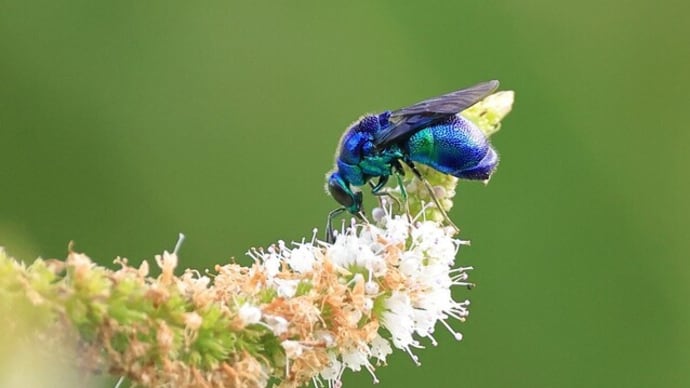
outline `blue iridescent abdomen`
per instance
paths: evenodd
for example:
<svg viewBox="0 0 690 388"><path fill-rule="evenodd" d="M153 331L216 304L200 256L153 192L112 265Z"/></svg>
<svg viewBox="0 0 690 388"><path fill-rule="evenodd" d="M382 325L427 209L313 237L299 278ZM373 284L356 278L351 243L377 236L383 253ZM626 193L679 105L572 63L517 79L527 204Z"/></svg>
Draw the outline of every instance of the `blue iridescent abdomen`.
<svg viewBox="0 0 690 388"><path fill-rule="evenodd" d="M430 166L439 171L459 178L481 180L488 179L498 163L497 155L479 128L468 120L456 115L442 122L428 127L418 131L405 141L402 146L407 156L410 160Z"/></svg>

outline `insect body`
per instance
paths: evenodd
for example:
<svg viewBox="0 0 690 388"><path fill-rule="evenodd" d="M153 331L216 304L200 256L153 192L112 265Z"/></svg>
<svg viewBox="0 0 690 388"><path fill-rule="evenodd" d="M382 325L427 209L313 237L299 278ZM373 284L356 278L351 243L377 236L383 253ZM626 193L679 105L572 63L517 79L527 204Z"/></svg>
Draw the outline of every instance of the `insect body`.
<svg viewBox="0 0 690 388"><path fill-rule="evenodd" d="M473 123L456 114L478 102L497 89L499 81L488 81L477 85L423 101L408 107L375 115L365 115L344 132L337 150L335 167L327 177L327 187L331 195L342 207L330 212L326 238L332 239L331 220L334 216L346 210L355 215L362 215L362 193L354 187L371 184L373 194L379 194L392 174L402 174L401 162L407 164L418 177L423 180L429 190L430 186L414 166L415 162L427 165L443 173L470 180L488 180L498 163L498 157L483 133ZM430 191L431 196L436 201L434 194Z"/></svg>

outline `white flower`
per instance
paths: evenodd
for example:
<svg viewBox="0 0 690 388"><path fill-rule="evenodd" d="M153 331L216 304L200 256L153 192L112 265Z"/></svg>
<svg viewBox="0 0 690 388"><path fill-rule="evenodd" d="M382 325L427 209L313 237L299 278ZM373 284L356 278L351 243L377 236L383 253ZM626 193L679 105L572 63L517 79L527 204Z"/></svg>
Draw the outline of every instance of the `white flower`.
<svg viewBox="0 0 690 388"><path fill-rule="evenodd" d="M294 271L298 273L304 273L312 270L313 266L316 261L316 258L314 253L315 247L309 244L300 244L298 248L291 250L290 254L286 260L287 262Z"/></svg>
<svg viewBox="0 0 690 388"><path fill-rule="evenodd" d="M339 361L336 354L333 352L328 352L328 363L326 368L321 371L320 375L323 379L331 381L340 381L341 376L344 368L342 362Z"/></svg>
<svg viewBox="0 0 690 388"><path fill-rule="evenodd" d="M369 233L363 231L361 237L351 233L342 234L337 237L336 241L328 250L329 258L337 265L348 270L354 267L364 268L376 276L382 276L386 270L386 264L384 258L380 255L373 252L371 246L372 241Z"/></svg>
<svg viewBox="0 0 690 388"><path fill-rule="evenodd" d="M366 294L371 295L375 295L379 293L380 288L378 284L378 283L371 281L367 281L365 284L365 290Z"/></svg>
<svg viewBox="0 0 690 388"><path fill-rule="evenodd" d="M271 315L264 315L264 320L266 324L272 331L274 335L279 336L284 333L288 330L288 321L284 318L279 316Z"/></svg>
<svg viewBox="0 0 690 388"><path fill-rule="evenodd" d="M394 346L408 353L417 364L418 362L417 358L411 351L411 347L419 347L419 343L412 337L415 329L414 313L408 294L398 291L394 291L392 295L385 301L385 311L382 315L381 323L391 334Z"/></svg>
<svg viewBox="0 0 690 388"><path fill-rule="evenodd" d="M371 375L374 383L378 383L379 381L374 372L374 368L369 359L372 355L370 350L366 344L359 344L359 347L348 349L342 352L342 358L343 366L352 370L353 371L360 371L363 366Z"/></svg>
<svg viewBox="0 0 690 388"><path fill-rule="evenodd" d="M271 254L265 258L263 262L263 267L266 274L269 279L275 277L280 271L280 265L281 261L279 257L275 254Z"/></svg>
<svg viewBox="0 0 690 388"><path fill-rule="evenodd" d="M447 234L445 230L441 228L435 222L427 221L421 223L412 230L412 242L417 245L419 249L423 251L428 258L438 261L442 264L447 265L453 265L458 248L458 243Z"/></svg>
<svg viewBox="0 0 690 388"><path fill-rule="evenodd" d="M257 307L251 304L245 303L239 308L238 315L240 319L245 325L256 324L260 322L262 315L261 310Z"/></svg>
<svg viewBox="0 0 690 388"><path fill-rule="evenodd" d="M406 241L409 235L410 228L409 226L409 222L407 218L399 215L389 216L385 219L385 235L389 241L393 244L395 244Z"/></svg>
<svg viewBox="0 0 690 388"><path fill-rule="evenodd" d="M377 359L381 362L385 363L387 355L392 354L392 349L389 342L385 339L379 335L375 335L377 336L372 340L371 347L371 355Z"/></svg>
<svg viewBox="0 0 690 388"><path fill-rule="evenodd" d="M298 285L300 281L299 279L282 279L276 278L272 281L277 285L276 289L279 297L291 298L295 295Z"/></svg>
<svg viewBox="0 0 690 388"><path fill-rule="evenodd" d="M281 271L281 258L278 252L276 251L275 246L272 246L267 249L267 252L260 248L258 249L252 248L245 253L252 258L256 263L260 265L258 269L261 272L269 279L273 278ZM256 269L252 268L252 274Z"/></svg>
<svg viewBox="0 0 690 388"><path fill-rule="evenodd" d="M293 359L299 357L303 353L304 347L298 341L290 340L281 341L281 345L285 351L287 357Z"/></svg>

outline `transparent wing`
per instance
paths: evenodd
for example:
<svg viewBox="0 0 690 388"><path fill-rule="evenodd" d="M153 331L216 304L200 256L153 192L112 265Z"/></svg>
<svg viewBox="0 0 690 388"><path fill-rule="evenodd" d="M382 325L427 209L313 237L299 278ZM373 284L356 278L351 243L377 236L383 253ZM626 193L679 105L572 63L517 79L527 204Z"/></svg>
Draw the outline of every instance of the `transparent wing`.
<svg viewBox="0 0 690 388"><path fill-rule="evenodd" d="M469 108L495 91L499 85L499 81L494 80L480 83L465 89L460 90L425 100L410 106L393 111L390 118L391 125L380 133L375 140L376 146L384 147L411 135L429 125Z"/></svg>

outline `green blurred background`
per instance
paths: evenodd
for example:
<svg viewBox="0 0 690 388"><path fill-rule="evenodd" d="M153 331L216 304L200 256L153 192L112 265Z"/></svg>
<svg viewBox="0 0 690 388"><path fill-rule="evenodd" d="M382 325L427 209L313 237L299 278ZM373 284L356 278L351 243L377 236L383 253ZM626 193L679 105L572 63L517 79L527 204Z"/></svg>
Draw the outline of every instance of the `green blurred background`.
<svg viewBox="0 0 690 388"><path fill-rule="evenodd" d="M460 253L459 262L477 267L471 277L480 285L470 293L459 291L458 298L472 298L471 320L460 327L466 338L458 344L439 328L440 346L417 351L424 366L417 369L405 355L392 356L390 367L378 369L381 386L496 387L685 387L690 385L690 275L689 252L688 105L690 33L688 2L592 1L391 2L278 2L256 5L229 2L87 1L0 1L0 243L18 258L65 257L68 242L106 265L118 254L136 262L173 247L179 231L188 235L181 252L182 267L208 268L235 257L244 262L246 248L310 236L312 227L321 227L335 203L323 192L323 181L341 131L362 113L400 107L424 98L495 77L518 94L514 109L493 141L503 160L490 185L462 184L452 216L474 244ZM369 375L346 373L345 386L370 385Z"/></svg>

